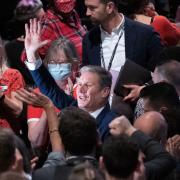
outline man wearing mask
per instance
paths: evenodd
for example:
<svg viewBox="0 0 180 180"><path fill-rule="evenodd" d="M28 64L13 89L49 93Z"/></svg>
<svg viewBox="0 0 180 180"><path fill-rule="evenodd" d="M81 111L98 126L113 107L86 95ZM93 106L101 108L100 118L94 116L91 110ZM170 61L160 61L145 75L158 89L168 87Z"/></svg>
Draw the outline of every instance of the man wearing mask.
<svg viewBox="0 0 180 180"><path fill-rule="evenodd" d="M47 44L39 49L39 53L42 58L44 58L50 45L52 41L57 39L61 37L65 37L70 40L74 43L80 59L82 59L82 39L86 32L82 25L81 24L80 19L77 13L74 8L75 8L76 0L48 0L48 8L44 16L41 20L42 28L41 35L41 39L42 41L46 40L50 41ZM22 59L24 60L26 59L23 54Z"/></svg>

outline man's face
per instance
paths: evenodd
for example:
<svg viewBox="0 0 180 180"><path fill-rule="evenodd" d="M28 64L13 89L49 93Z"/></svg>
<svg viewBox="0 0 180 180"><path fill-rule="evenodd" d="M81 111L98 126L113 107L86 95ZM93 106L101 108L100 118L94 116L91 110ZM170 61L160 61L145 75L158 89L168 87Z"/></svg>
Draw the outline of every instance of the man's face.
<svg viewBox="0 0 180 180"><path fill-rule="evenodd" d="M107 5L102 3L101 0L85 0L85 4L87 8L86 15L90 17L91 22L96 25L102 24L105 20L108 14L107 13Z"/></svg>
<svg viewBox="0 0 180 180"><path fill-rule="evenodd" d="M106 102L107 97L109 94L109 89L107 92L107 88L101 88L99 82L99 78L97 74L95 73L87 72L83 72L80 77L78 81L77 91L77 95L78 107L85 110L89 112L92 112L102 107L102 104Z"/></svg>

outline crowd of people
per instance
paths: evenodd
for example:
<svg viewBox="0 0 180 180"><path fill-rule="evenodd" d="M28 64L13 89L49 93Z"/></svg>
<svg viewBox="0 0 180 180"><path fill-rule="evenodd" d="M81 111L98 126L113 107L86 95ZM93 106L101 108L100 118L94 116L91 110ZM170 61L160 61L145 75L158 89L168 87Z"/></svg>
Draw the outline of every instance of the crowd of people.
<svg viewBox="0 0 180 180"><path fill-rule="evenodd" d="M0 180L34 180L38 179L51 180L151 180L180 180L180 31L180 3L166 0L86 0L82 1L70 0L18 0L14 6L12 16L0 29L0 149Z"/></svg>

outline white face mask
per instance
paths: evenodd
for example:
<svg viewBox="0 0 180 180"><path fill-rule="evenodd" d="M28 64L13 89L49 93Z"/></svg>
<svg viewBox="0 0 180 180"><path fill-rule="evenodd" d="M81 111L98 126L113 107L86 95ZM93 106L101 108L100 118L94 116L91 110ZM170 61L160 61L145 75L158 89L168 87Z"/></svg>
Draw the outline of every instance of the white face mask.
<svg viewBox="0 0 180 180"><path fill-rule="evenodd" d="M63 80L67 79L71 74L71 64L69 63L64 63L60 64L48 64L48 70L52 76L56 81Z"/></svg>

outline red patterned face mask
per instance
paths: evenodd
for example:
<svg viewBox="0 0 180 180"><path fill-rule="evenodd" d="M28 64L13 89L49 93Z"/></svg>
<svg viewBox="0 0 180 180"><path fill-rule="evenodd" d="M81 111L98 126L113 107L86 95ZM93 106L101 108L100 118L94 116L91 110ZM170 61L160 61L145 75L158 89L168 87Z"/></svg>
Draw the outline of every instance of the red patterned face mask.
<svg viewBox="0 0 180 180"><path fill-rule="evenodd" d="M73 10L75 6L75 1L77 0L54 0L55 6L58 11L64 13L69 13Z"/></svg>

